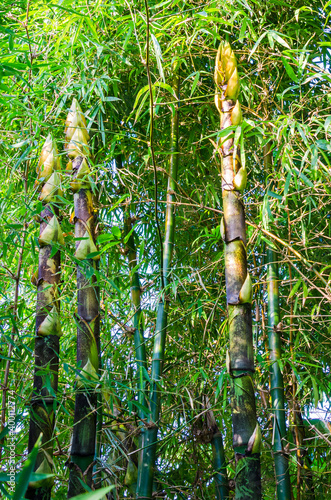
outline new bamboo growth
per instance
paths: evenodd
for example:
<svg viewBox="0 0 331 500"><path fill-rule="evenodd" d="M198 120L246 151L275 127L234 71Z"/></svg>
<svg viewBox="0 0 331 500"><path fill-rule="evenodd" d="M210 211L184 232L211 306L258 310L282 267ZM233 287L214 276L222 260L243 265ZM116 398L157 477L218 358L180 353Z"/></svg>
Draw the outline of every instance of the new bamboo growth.
<svg viewBox="0 0 331 500"><path fill-rule="evenodd" d="M85 118L76 99L74 99L66 121L66 148L70 161L72 172L71 188L74 193L74 215L76 248L75 257L78 261L77 266L77 365L79 372L77 377L73 435L71 448L68 499L86 491L82 485L82 481L86 483L89 488L92 484L92 471L95 454L96 438L97 397L96 386L98 379L99 357L98 351L99 339L99 290L97 284L96 262L99 257L95 242L95 215L90 180L88 136Z"/></svg>
<svg viewBox="0 0 331 500"><path fill-rule="evenodd" d="M261 498L260 454L261 433L257 424L253 380L254 368L251 307L252 297L252 282L247 270L246 237L244 208L240 194L245 188L247 177L246 168L241 165L238 153L234 151L234 142L230 130L228 135L223 139L219 147L222 164L222 191L224 215L222 230L225 247L225 266L230 346L227 365L231 378L231 396L233 435L233 443L236 461L236 499L257 500ZM241 110L238 98L240 86L236 59L229 43L225 42L220 45L217 55L214 75L216 87L215 103L220 115L220 125L222 130L228 127L241 125Z"/></svg>
<svg viewBox="0 0 331 500"><path fill-rule="evenodd" d="M60 192L60 161L55 143L51 136L48 136L42 149L37 169L37 179L36 184L40 189L39 199L43 202L43 209L39 218L40 225L39 238L39 258L38 271L31 277L31 281L37 288L36 332L35 345L35 369L33 393L30 410L30 423L28 451L31 452L41 432L42 439L35 466L36 473L49 474L53 472L53 442L54 422L56 407L56 395L58 383L59 339L61 335L61 326L59 316L60 304L58 294L58 286L60 279L60 252L59 247L64 244L63 236L58 219L58 213L57 196ZM53 478L31 481L25 498L36 500L50 500Z"/></svg>

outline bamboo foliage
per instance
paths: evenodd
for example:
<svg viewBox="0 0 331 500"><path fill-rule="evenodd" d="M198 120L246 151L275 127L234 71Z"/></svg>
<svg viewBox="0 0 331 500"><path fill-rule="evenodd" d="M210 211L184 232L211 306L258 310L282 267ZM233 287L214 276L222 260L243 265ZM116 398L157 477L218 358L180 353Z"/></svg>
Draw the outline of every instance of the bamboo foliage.
<svg viewBox="0 0 331 500"><path fill-rule="evenodd" d="M60 180L60 160L55 142L49 134L42 149L37 169L37 178L36 185L40 190L39 198L43 203L43 209L39 218L40 227L39 238L39 257L38 272L32 276L31 281L37 288L36 332L35 345L35 366L34 385L30 411L30 425L28 451L31 452L41 432L42 436L41 444L35 465L35 472L49 475L53 470L53 442L54 422L56 407L56 397L58 382L59 348L59 339L61 335L61 326L59 316L60 304L59 300L58 287L60 279L60 252L59 247L64 244L63 236L58 219L59 211L57 201L57 195L61 193ZM52 478L41 479L30 483L25 497L34 500L45 500L50 499L53 482Z"/></svg>
<svg viewBox="0 0 331 500"><path fill-rule="evenodd" d="M85 482L90 487L92 483L92 465L95 456L96 436L97 398L96 385L98 381L99 355L99 291L97 283L97 261L99 257L95 243L96 232L95 225L95 214L92 193L89 179L90 171L88 160L90 154L88 144L89 138L83 113L76 99L74 99L66 121L66 136L65 147L70 160L66 170L71 170L72 177L70 186L74 194L74 214L77 268L77 367L79 371L77 378L73 434L69 467L70 469L68 496L69 498L85 491L81 481Z"/></svg>
<svg viewBox="0 0 331 500"><path fill-rule="evenodd" d="M228 135L224 137L219 147L222 163L222 192L224 216L221 230L225 244L225 266L229 338L230 347L228 355L227 365L231 380L231 397L233 436L233 444L236 461L236 499L261 499L260 455L261 433L257 422L253 381L254 368L251 307L252 297L252 283L247 268L246 237L244 206L240 193L246 188L247 172L245 166L241 166L239 155L234 150L234 142L230 130ZM217 52L214 77L216 86L215 103L220 114L221 130L240 125L241 119L240 105L238 98L240 85L235 55L228 42L223 42Z"/></svg>

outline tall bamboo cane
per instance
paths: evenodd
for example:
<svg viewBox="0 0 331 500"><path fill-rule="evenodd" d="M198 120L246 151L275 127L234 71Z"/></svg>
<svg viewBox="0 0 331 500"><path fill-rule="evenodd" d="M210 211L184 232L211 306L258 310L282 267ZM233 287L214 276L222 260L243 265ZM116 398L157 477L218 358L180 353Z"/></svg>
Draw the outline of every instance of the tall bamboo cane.
<svg viewBox="0 0 331 500"><path fill-rule="evenodd" d="M168 300L165 295L167 286L169 282L170 265L173 253L174 242L175 218L174 206L178 167L178 145L179 109L179 78L175 75L173 87L176 93L177 99L172 116L171 125L171 137L170 146L171 154L168 178L165 229L165 237L163 245L163 260L161 272L163 276L163 284L164 288L161 292L161 297L158 306L153 351L151 381L150 400L149 398L151 412L146 426L142 430L141 449L141 459L138 468L137 499L151 499L153 488L154 469L156 456L157 436L161 406L160 383L162 375L164 359L168 310Z"/></svg>
<svg viewBox="0 0 331 500"><path fill-rule="evenodd" d="M131 298L134 309L134 316L133 320L134 326L134 340L137 369L138 393L138 401L140 405L146 407L146 393L145 395L146 378L144 372L146 369L146 353L144 335L141 320L141 291L139 275L137 267L137 255L134 237L134 232L132 232L132 221L130 217L126 217L124 222L125 226L125 233L130 235L127 244L127 252L130 271L131 293ZM138 414L141 421L146 419L146 415L143 410L144 409L139 408Z"/></svg>
<svg viewBox="0 0 331 500"><path fill-rule="evenodd" d="M286 419L284 403L284 389L283 376L279 364L281 357L281 335L279 303L278 272L278 264L276 252L271 247L267 247L267 260L268 308L268 332L270 363L270 387L272 407L274 413L273 424L274 429L273 434L273 445L276 479L277 496L278 500L291 500L291 485L289 471L289 463L284 451L284 440L286 437ZM272 167L272 156L270 148L270 142L263 148L265 169L269 173Z"/></svg>
<svg viewBox="0 0 331 500"><path fill-rule="evenodd" d="M35 366L34 385L30 411L30 423L28 451L32 450L40 434L43 433L41 445L35 465L35 472L40 473L53 473L53 443L54 421L56 406L56 396L58 383L59 341L61 334L61 327L59 319L59 309L58 286L60 278L60 252L56 246L64 244L62 232L58 220L58 207L56 203L56 198L60 191L60 161L55 143L49 135L42 149L37 170L38 178L37 184L43 184L39 198L44 206L40 216L39 251L39 258L38 273L32 276L32 281L37 287L36 335L35 344ZM36 500L47 500L51 498L51 491L53 482L53 478L30 482L26 498Z"/></svg>
<svg viewBox="0 0 331 500"><path fill-rule="evenodd" d="M222 221L221 230L225 245L225 269L230 347L227 364L231 379L231 396L233 435L233 444L236 461L236 499L257 500L261 498L260 452L261 434L257 423L253 379L254 367L251 306L252 298L252 283L247 268L245 217L243 203L240 196L246 185L247 173L245 166L241 166L239 156L234 152L234 140L229 136L223 138L220 147L222 163L222 190L224 217ZM220 45L216 58L215 75L216 90L215 103L220 115L222 130L230 126L238 126L242 120L241 106L238 100L239 88L239 80L236 59L229 43L225 42Z"/></svg>
<svg viewBox="0 0 331 500"><path fill-rule="evenodd" d="M281 357L281 335L279 307L278 270L278 264L276 254L272 248L267 247L267 265L268 269L267 273L268 285L268 330L270 361L270 386L272 405L272 409L274 413L273 423L274 429L273 436L273 446L276 476L277 496L278 500L291 500L291 486L289 472L289 463L284 451L284 439L286 436L286 424L284 402L284 393L283 376L279 364Z"/></svg>
<svg viewBox="0 0 331 500"><path fill-rule="evenodd" d="M85 491L80 481L85 482L89 487L92 483L92 471L95 454L96 438L97 400L96 386L98 379L99 309L99 291L96 274L97 266L96 262L99 257L95 243L95 215L91 187L89 179L90 173L88 159L90 155L88 145L89 136L86 127L86 121L78 102L74 98L66 123L66 147L72 168L72 179L70 186L74 194L74 212L76 247L75 257L79 263L77 265L77 362L79 373L76 384L76 393L73 434L71 447L69 484L68 493L69 498Z"/></svg>

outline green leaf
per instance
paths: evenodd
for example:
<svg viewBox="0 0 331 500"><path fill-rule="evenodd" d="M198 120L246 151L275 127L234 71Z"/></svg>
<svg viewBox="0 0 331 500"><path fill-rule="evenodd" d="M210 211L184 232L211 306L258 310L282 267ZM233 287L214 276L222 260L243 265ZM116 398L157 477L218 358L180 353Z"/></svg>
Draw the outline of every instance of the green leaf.
<svg viewBox="0 0 331 500"><path fill-rule="evenodd" d="M123 100L117 97L112 96L108 96L104 98L105 103L106 102L121 101Z"/></svg>
<svg viewBox="0 0 331 500"><path fill-rule="evenodd" d="M315 377L311 377L313 387L314 405L316 409L318 407L319 399L319 392L318 387L316 382Z"/></svg>
<svg viewBox="0 0 331 500"><path fill-rule="evenodd" d="M288 62L283 56L282 59L286 71L289 77L296 83L298 83L298 78L291 66Z"/></svg>
<svg viewBox="0 0 331 500"><path fill-rule="evenodd" d="M329 141L323 140L319 140L317 141L316 142L316 146L320 149L327 151L331 151L331 143ZM331 116L328 117L330 120Z"/></svg>
<svg viewBox="0 0 331 500"><path fill-rule="evenodd" d="M31 452L28 456L21 472L19 475L17 484L13 495L11 500L21 500L24 496L29 484L31 475L36 461L39 449L42 439L42 435L41 433L33 448Z"/></svg>
<svg viewBox="0 0 331 500"><path fill-rule="evenodd" d="M274 193L273 191L269 191L267 192L268 196L275 198L281 201L282 200L282 196L278 195L280 194Z"/></svg>
<svg viewBox="0 0 331 500"><path fill-rule="evenodd" d="M295 295L299 288L302 280L301 279L300 277L299 279L294 286L291 291L289 295L289 298L293 297Z"/></svg>
<svg viewBox="0 0 331 500"><path fill-rule="evenodd" d="M113 226L111 230L113 235L118 239L121 239L121 233L122 235L120 228L116 226Z"/></svg>
<svg viewBox="0 0 331 500"><path fill-rule="evenodd" d="M100 500L112 490L116 487L112 484L111 486L105 487L100 489L93 492L89 492L78 495L72 498L71 500Z"/></svg>
<svg viewBox="0 0 331 500"><path fill-rule="evenodd" d="M161 48L157 39L154 34L151 34L151 38L154 46L155 55L156 55L157 64L161 79L165 82L164 71L163 72L162 61L162 55Z"/></svg>
<svg viewBox="0 0 331 500"><path fill-rule="evenodd" d="M295 168L294 170L297 174L304 182L304 183L310 187L314 187L314 185L306 175L301 172L297 169Z"/></svg>
<svg viewBox="0 0 331 500"><path fill-rule="evenodd" d="M290 47L288 43L275 31L274 30L270 30L269 32L274 39L280 44L289 49L290 49Z"/></svg>
<svg viewBox="0 0 331 500"><path fill-rule="evenodd" d="M329 126L330 126L331 120L331 115L327 117L324 124L325 133L327 134Z"/></svg>
<svg viewBox="0 0 331 500"><path fill-rule="evenodd" d="M72 13L78 16L80 16L88 18L88 16L78 11L72 10L74 9L67 8L61 5L57 4L48 4L49 7L53 7L61 9L70 13Z"/></svg>
<svg viewBox="0 0 331 500"><path fill-rule="evenodd" d="M258 39L254 45L248 57L249 58L251 58L260 44L264 37L267 36L267 32L265 33L263 33Z"/></svg>
<svg viewBox="0 0 331 500"><path fill-rule="evenodd" d="M200 72L196 72L192 86L191 93L190 92L190 97L192 97L192 95L193 95L199 81L200 76Z"/></svg>

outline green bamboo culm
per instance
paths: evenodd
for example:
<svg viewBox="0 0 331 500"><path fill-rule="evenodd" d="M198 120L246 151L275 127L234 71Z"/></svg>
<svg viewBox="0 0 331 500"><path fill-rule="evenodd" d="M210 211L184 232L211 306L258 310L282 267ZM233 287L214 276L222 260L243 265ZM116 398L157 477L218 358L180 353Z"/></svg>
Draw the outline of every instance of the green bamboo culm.
<svg viewBox="0 0 331 500"><path fill-rule="evenodd" d="M76 383L76 389L74 423L69 466L70 470L69 478L68 499L86 491L82 482L91 488L92 482L92 464L95 458L97 411L97 397L96 386L98 382L99 355L98 351L99 341L99 290L97 280L97 261L99 257L95 242L96 234L96 216L93 205L93 200L90 180L91 174L89 163L90 151L88 145L89 136L86 127L86 121L78 102L74 99L69 112L66 123L66 149L70 160L67 168L72 174L70 186L74 194L74 214L76 249L74 256L77 261L77 366L79 373Z"/></svg>
<svg viewBox="0 0 331 500"><path fill-rule="evenodd" d="M217 424L213 411L210 408L206 415L206 420L209 431L211 435L211 443L213 459L213 463L215 487L215 492L216 500L225 500L229 499L229 490L227 472L227 467L223 443L222 435Z"/></svg>
<svg viewBox="0 0 331 500"><path fill-rule="evenodd" d="M61 335L61 328L59 316L60 304L58 294L58 287L60 279L60 246L64 244L63 237L58 218L59 212L57 196L61 194L61 165L55 142L49 134L42 149L37 169L37 176L36 187L40 188L39 200L43 202L43 209L39 218L40 227L39 236L39 256L38 271L32 276L31 281L37 288L36 332L35 345L35 369L33 393L30 408L30 422L28 451L31 452L41 432L42 439L35 466L36 473L49 474L53 472L53 440L56 405L56 396L58 384L59 348L59 339ZM53 483L53 478L46 479L30 482L25 497L31 500L50 500Z"/></svg>
<svg viewBox="0 0 331 500"><path fill-rule="evenodd" d="M267 247L267 270L268 292L268 330L270 365L270 387L272 406L272 410L274 415L273 422L273 446L276 478L277 500L291 500L291 485L289 471L289 464L288 459L284 451L284 441L286 437L286 417L284 405L284 391L283 376L279 364L279 360L281 360L281 326L279 309L278 268L277 256L273 248Z"/></svg>
<svg viewBox="0 0 331 500"><path fill-rule="evenodd" d="M139 275L137 267L138 263L134 231L132 227L132 220L129 216L125 218L125 232L129 237L127 243L127 253L130 272L131 294L131 299L134 309L133 325L134 327L134 337L135 353L137 369L138 395L138 401L140 405L146 407L146 378L144 372L146 369L146 352L143 326L141 320L141 291ZM140 407L138 414L141 421L146 419L146 414Z"/></svg>
<svg viewBox="0 0 331 500"><path fill-rule="evenodd" d="M126 215L124 223L125 234L129 236L127 243L127 254L130 272L131 294L131 299L134 310L133 324L134 330L134 340L137 376L138 403L140 405L138 409L139 425L140 429L142 429L147 418L147 413L143 409L147 408L146 395L146 377L145 373L147 369L145 341L144 336L143 324L141 320L141 289L139 275L137 254L135 242L135 234L132 225L132 218ZM137 472L135 469L135 464L129 460L126 477L126 484L133 480L136 486L137 481ZM140 431L139 438L138 469L142 459L143 433Z"/></svg>
<svg viewBox="0 0 331 500"><path fill-rule="evenodd" d="M152 499L155 461L156 457L157 437L161 405L160 384L162 377L165 349L168 309L168 299L166 293L166 289L169 282L173 252L175 231L175 210L174 206L177 183L178 166L179 162L178 154L179 150L179 77L175 74L173 81L173 87L177 98L173 110L171 122L170 148L171 152L168 178L165 229L165 236L163 246L163 259L161 273L163 288L158 306L153 351L151 381L149 403L151 411L146 424L141 431L141 454L138 467L137 499Z"/></svg>
<svg viewBox="0 0 331 500"><path fill-rule="evenodd" d="M229 492L227 475L226 468L226 462L224 453L224 449L222 436L218 429L214 432L211 443L213 455L213 467L215 472L214 481L215 479L215 484L216 500L224 500L229 498Z"/></svg>
<svg viewBox="0 0 331 500"><path fill-rule="evenodd" d="M230 131L228 136L222 137L219 148L222 164L222 192L224 216L221 225L221 231L225 246L225 268L229 337L230 346L228 355L227 366L231 381L231 399L233 434L233 444L236 462L236 485L235 498L239 500L259 500L261 495L260 449L261 443L261 433L257 421L253 380L254 366L251 305L252 299L252 283L247 268L246 237L244 206L241 197L246 185L247 175L246 167L240 163L239 151L234 152L234 142ZM236 59L229 43L225 42L220 44L217 54L215 69L215 82L216 86L215 103L220 115L221 131L231 126L239 126L242 120L241 108L238 98L240 86Z"/></svg>
<svg viewBox="0 0 331 500"><path fill-rule="evenodd" d="M286 416L284 404L284 387L283 376L279 364L281 357L281 323L279 303L279 278L277 254L273 248L267 246L266 256L267 272L268 302L268 338L269 342L270 374L270 389L273 415L273 446L275 469L276 480L277 500L291 500L292 496L288 457L284 451L286 435ZM264 162L266 173L269 174L272 172L272 154L269 141L263 148Z"/></svg>

